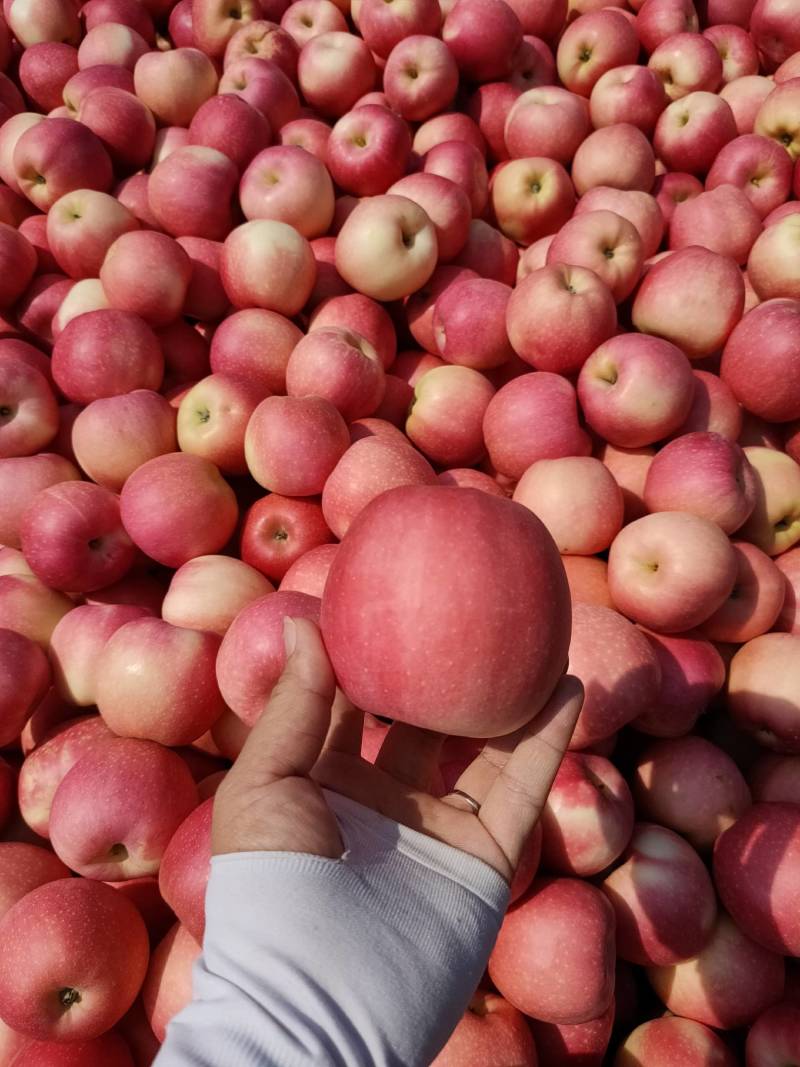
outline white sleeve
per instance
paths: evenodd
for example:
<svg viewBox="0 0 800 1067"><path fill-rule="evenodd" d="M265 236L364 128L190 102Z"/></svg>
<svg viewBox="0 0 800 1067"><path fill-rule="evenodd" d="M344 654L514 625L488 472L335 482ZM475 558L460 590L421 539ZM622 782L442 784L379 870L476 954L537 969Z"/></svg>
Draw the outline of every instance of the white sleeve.
<svg viewBox="0 0 800 1067"><path fill-rule="evenodd" d="M325 791L338 821L346 851L339 860L285 852L238 853L214 857L206 897L206 925L203 953L194 969L194 1000L171 1021L156 1067L428 1067L458 1022L482 976L508 901L508 885L491 867L465 853L402 826L350 800Z"/></svg>

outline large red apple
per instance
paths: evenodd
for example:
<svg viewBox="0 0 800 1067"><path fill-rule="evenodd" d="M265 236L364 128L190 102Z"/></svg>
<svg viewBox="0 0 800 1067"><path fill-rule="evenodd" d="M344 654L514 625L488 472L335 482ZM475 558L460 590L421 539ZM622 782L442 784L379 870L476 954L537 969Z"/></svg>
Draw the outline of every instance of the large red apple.
<svg viewBox="0 0 800 1067"><path fill-rule="evenodd" d="M479 989L472 998L467 1010L443 1049L432 1063L430 1067L502 1067L512 1063L517 1067L535 1067L539 1064L535 1045L523 1014L499 996Z"/></svg>
<svg viewBox="0 0 800 1067"><path fill-rule="evenodd" d="M565 666L569 640L570 609L568 585L554 543L541 523L527 509L477 490L409 485L383 494L366 507L346 535L330 569L323 599L321 622L324 636L340 685L359 708L444 732L483 737L508 733L525 723L543 706Z"/></svg>

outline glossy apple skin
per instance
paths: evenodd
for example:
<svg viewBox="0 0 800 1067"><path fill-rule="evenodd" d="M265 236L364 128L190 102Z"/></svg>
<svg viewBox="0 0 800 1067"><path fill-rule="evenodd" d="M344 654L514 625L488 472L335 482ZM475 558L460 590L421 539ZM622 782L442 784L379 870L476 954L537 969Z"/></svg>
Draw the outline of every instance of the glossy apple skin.
<svg viewBox="0 0 800 1067"><path fill-rule="evenodd" d="M245 516L241 537L241 555L243 560L275 582L279 582L294 563L308 551L333 540L333 534L326 524L320 504L312 500L289 498L273 493L253 504Z"/></svg>
<svg viewBox="0 0 800 1067"><path fill-rule="evenodd" d="M737 1062L732 1052L710 1028L690 1019L672 1016L652 1020L639 1025L625 1040L621 1046L614 1061L614 1067L637 1067L653 1064L687 1067L735 1067Z"/></svg>
<svg viewBox="0 0 800 1067"><path fill-rule="evenodd" d="M117 881L156 874L163 853L174 831L198 802L197 789L186 764L178 755L153 742L114 737L86 754L67 772L57 789L50 814L49 832L55 853L74 870L87 878Z"/></svg>
<svg viewBox="0 0 800 1067"><path fill-rule="evenodd" d="M792 901L800 867L800 811L796 805L781 803L758 804L754 805L718 838L714 850L714 878L723 903L740 926L746 926L749 935L766 948L783 955L797 956L800 943L800 924Z"/></svg>
<svg viewBox="0 0 800 1067"><path fill-rule="evenodd" d="M633 827L634 817L633 802L626 782L609 760L597 755L567 752L562 762L542 814L542 860L547 869L554 872L585 877L602 871L617 859L628 845Z"/></svg>
<svg viewBox="0 0 800 1067"><path fill-rule="evenodd" d="M660 633L680 633L699 625L719 608L729 595L737 576L737 559L728 539L716 524L685 512L661 512L646 516L625 527L613 543L609 558L609 586L616 605L630 617Z"/></svg>
<svg viewBox="0 0 800 1067"><path fill-rule="evenodd" d="M206 459L182 453L172 453L151 459L135 471L123 486L120 501L122 521L135 544L153 558L167 566L178 567L194 557L215 552L224 546L232 534L237 520L238 510L235 495L216 467Z"/></svg>
<svg viewBox="0 0 800 1067"><path fill-rule="evenodd" d="M408 486L384 494L363 510L337 553L327 581L322 608L322 632L340 684L359 708L455 734L483 736L507 733L540 709L553 687L566 657L569 592L553 542L537 519L517 505L474 490ZM430 561L454 596L431 602L423 589L410 589L404 578L409 567L419 568L419 553ZM463 604L482 602L475 581L481 589L515 587L506 621L491 620L481 611L475 616L464 615ZM497 640L520 642L519 656L511 657L514 667L491 681L482 671ZM410 670L409 649L438 649L429 662L453 664L444 675L439 670L426 677ZM398 542L398 532L411 514L429 533L430 541ZM485 529L504 530L505 558L491 560L485 553ZM362 610L365 596L374 604L376 589L384 590L379 601L396 606L367 625ZM512 621L515 611L522 610L528 620L523 627ZM459 533L452 527L453 508L459 510ZM457 556L462 560L456 575L450 563ZM487 684L493 693L490 703L484 696ZM534 602L542 606L538 611L523 606ZM475 560L471 567L464 566L465 559Z"/></svg>
<svg viewBox="0 0 800 1067"><path fill-rule="evenodd" d="M35 889L8 911L0 924L6 949L0 967L0 999L4 1018L16 1031L41 1040L87 1040L100 1036L122 1017L134 1001L147 969L149 950L147 930L135 906L107 885L86 879L59 879ZM80 992L82 1008L76 1015L62 1010L55 994L66 987Z"/></svg>
<svg viewBox="0 0 800 1067"><path fill-rule="evenodd" d="M153 951L149 967L142 989L142 1000L145 1012L156 1038L163 1041L166 1035L166 1029L171 1018L188 1005L192 998L192 968L201 951L201 946L183 925L176 923Z"/></svg>
<svg viewBox="0 0 800 1067"><path fill-rule="evenodd" d="M228 706L248 726L255 725L285 665L285 653L283 640L283 619L287 616L308 618L315 622L319 622L320 600L302 593L284 591L269 594L251 603L240 612L226 633L217 658L216 670L219 687Z"/></svg>
<svg viewBox="0 0 800 1067"><path fill-rule="evenodd" d="M630 844L622 863L604 879L601 888L615 909L617 950L622 958L641 965L670 965L692 957L701 951L710 939L717 912L715 895L711 879L700 857L680 835L654 824L637 823Z"/></svg>
<svg viewBox="0 0 800 1067"><path fill-rule="evenodd" d="M96 701L102 716L111 729L120 736L136 737L174 746L194 741L208 730L224 711L224 704L215 682L215 660L221 641L217 634L172 625L166 621L144 617L127 623L115 632L102 649L97 668Z"/></svg>
<svg viewBox="0 0 800 1067"><path fill-rule="evenodd" d="M158 874L159 886L162 896L191 936L201 944L205 927L205 893L211 865L211 826L214 799L210 797L197 806L176 829L163 855Z"/></svg>
<svg viewBox="0 0 800 1067"><path fill-rule="evenodd" d="M746 1045L746 1067L776 1067L800 1058L800 1006L786 1002L767 1009L749 1029Z"/></svg>
<svg viewBox="0 0 800 1067"><path fill-rule="evenodd" d="M444 1047L432 1063L430 1067L490 1067L511 1061L519 1067L537 1067L539 1062L534 1042L524 1016L501 997L478 989L464 1015Z"/></svg>
<svg viewBox="0 0 800 1067"><path fill-rule="evenodd" d="M585 1022L598 1017L609 1007L613 994L614 924L613 909L601 892L587 882L569 878L536 880L531 892L507 913L489 963L489 974L495 985L514 1006L543 1021L569 1024ZM553 981L554 972L562 975L559 981Z"/></svg>
<svg viewBox="0 0 800 1067"><path fill-rule="evenodd" d="M721 911L710 940L698 956L670 967L652 967L648 969L648 978L659 997L673 1014L689 1017L708 1026L723 1029L732 1029L752 1023L763 1010L777 1002L783 994L785 966L782 956L767 950L748 937L727 914Z"/></svg>

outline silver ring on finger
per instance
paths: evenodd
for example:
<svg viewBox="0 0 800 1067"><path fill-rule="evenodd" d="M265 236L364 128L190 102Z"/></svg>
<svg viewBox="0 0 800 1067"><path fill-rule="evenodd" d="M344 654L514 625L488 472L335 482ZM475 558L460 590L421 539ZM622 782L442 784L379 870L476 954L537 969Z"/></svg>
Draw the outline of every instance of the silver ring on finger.
<svg viewBox="0 0 800 1067"><path fill-rule="evenodd" d="M474 815L476 815L480 812L481 805L477 800L462 790L458 789L453 789L446 795L451 796L456 796L466 801Z"/></svg>

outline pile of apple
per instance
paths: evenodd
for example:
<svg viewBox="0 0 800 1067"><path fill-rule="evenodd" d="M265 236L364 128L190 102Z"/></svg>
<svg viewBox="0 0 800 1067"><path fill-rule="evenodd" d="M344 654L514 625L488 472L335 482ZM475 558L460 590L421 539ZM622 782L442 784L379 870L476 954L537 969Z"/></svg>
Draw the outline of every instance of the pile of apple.
<svg viewBox="0 0 800 1067"><path fill-rule="evenodd" d="M800 170L800 0L372 0L4 0L0 29L0 747L0 1067L147 1067L172 1016L187 1002L203 932L213 796L282 672L284 616L320 619L341 685L368 714L362 752L374 761L392 716L450 733L432 789L446 793L486 737L518 727L553 686L567 656L587 695L575 734L520 872L483 987L436 1067L779 1067L800 1063Z"/></svg>

